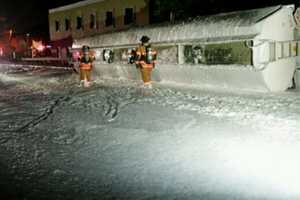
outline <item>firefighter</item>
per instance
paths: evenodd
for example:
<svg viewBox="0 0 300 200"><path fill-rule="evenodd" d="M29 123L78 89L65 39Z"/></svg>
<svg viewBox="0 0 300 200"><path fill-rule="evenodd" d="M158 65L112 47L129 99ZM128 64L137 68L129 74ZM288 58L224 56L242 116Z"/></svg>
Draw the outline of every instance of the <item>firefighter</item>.
<svg viewBox="0 0 300 200"><path fill-rule="evenodd" d="M85 87L90 87L91 85L91 73L93 65L93 60L94 62L95 58L92 51L91 52L89 46L84 46L83 45L81 54L79 58L80 64L80 85L82 85Z"/></svg>
<svg viewBox="0 0 300 200"><path fill-rule="evenodd" d="M140 38L141 44L137 47L136 52L136 64L137 66L140 70L142 79L146 88L152 88L151 78L152 70L155 66L156 60L156 51L152 49L151 45L149 43L150 38L147 36L142 36L141 40Z"/></svg>

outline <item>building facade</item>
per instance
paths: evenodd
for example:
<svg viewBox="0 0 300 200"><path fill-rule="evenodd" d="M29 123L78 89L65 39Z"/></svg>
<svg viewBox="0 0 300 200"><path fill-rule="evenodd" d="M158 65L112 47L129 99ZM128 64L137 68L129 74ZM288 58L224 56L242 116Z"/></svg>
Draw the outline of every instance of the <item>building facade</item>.
<svg viewBox="0 0 300 200"><path fill-rule="evenodd" d="M111 32L125 29L134 26L141 26L149 24L149 0L85 0L72 4L52 9L49 10L49 28L51 41L57 41L69 38L78 39L102 33Z"/></svg>

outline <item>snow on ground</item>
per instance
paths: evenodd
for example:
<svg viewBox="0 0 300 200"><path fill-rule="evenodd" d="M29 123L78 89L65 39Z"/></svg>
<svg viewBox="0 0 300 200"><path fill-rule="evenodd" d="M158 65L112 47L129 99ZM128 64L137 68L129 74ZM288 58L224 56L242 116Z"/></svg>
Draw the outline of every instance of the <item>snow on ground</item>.
<svg viewBox="0 0 300 200"><path fill-rule="evenodd" d="M166 199L237 199L241 200L246 199L295 200L300 198L300 127L299 122L300 94L292 91L281 93L247 93L239 91L217 91L186 87L171 86L156 84L152 91L145 93L136 83L123 81L97 80L92 88L86 89L78 87L77 75L62 70L35 68L28 70L15 69L0 75L0 193L3 199Z"/></svg>

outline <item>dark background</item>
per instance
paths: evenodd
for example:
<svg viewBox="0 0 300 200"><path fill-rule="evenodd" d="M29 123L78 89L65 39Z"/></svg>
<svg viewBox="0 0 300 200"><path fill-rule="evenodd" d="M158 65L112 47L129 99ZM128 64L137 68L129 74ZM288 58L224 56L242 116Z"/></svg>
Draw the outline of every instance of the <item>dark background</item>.
<svg viewBox="0 0 300 200"><path fill-rule="evenodd" d="M1 0L0 9L0 32L3 33L3 31L8 30L12 28L16 34L24 34L28 33L48 39L48 9L49 9L76 2L80 0L49 0L45 1L39 0ZM153 1L160 1L160 8L166 11L170 11L174 10L177 14L177 19L182 19L199 15L203 15L229 11L249 9L281 4L295 4L297 5L300 0L258 0L242 1L236 2L236 0L208 0L204 1L198 0L150 0ZM155 9L155 7L151 9Z"/></svg>

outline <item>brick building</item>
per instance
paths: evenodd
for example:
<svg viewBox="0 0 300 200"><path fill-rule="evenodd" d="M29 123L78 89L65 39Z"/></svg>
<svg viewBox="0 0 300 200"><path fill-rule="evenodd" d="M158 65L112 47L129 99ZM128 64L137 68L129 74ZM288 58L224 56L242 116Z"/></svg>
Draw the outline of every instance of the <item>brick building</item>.
<svg viewBox="0 0 300 200"><path fill-rule="evenodd" d="M102 33L122 30L134 26L141 26L149 24L149 0L85 0L72 4L52 9L49 10L49 28L51 41L57 41L69 38L77 39Z"/></svg>

